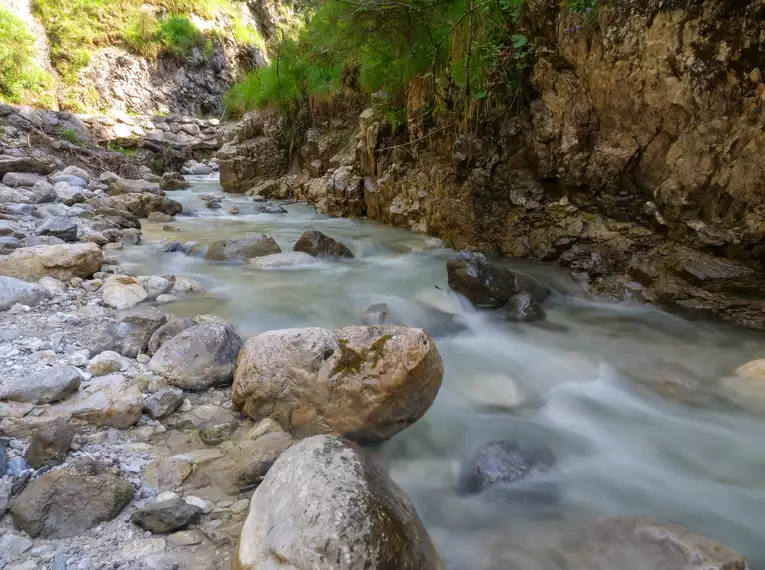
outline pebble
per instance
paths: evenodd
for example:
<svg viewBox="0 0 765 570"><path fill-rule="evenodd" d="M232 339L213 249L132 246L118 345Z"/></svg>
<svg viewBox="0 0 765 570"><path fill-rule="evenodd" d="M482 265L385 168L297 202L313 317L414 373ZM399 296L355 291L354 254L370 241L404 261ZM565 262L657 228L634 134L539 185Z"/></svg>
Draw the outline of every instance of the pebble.
<svg viewBox="0 0 765 570"><path fill-rule="evenodd" d="M70 355L69 359L67 360L67 364L71 366L80 367L84 366L88 363L90 356L90 351L86 349L82 349L77 351Z"/></svg>
<svg viewBox="0 0 765 570"><path fill-rule="evenodd" d="M213 504L208 501L196 496L188 496L183 499L189 504L199 507L204 514L212 512L213 508Z"/></svg>
<svg viewBox="0 0 765 570"><path fill-rule="evenodd" d="M184 531L177 532L168 536L168 541L173 544L179 546L190 546L200 544L203 539L202 533L196 530L186 530Z"/></svg>
<svg viewBox="0 0 765 570"><path fill-rule="evenodd" d="M138 355L137 360L139 363L144 364L148 364L152 358L148 355L142 353Z"/></svg>
<svg viewBox="0 0 765 570"><path fill-rule="evenodd" d="M8 312L13 315L18 314L31 312L31 309L29 306L16 303Z"/></svg>
<svg viewBox="0 0 765 570"><path fill-rule="evenodd" d="M50 568L50 570L67 570L67 559L65 553L57 553L53 558Z"/></svg>
<svg viewBox="0 0 765 570"><path fill-rule="evenodd" d="M192 409L192 405L189 399L184 399L184 400L179 407L179 411L183 412L187 412L191 410Z"/></svg>
<svg viewBox="0 0 765 570"><path fill-rule="evenodd" d="M237 501L231 505L230 510L235 514L239 514L247 510L249 506L250 501L247 499L242 499Z"/></svg>
<svg viewBox="0 0 765 570"><path fill-rule="evenodd" d="M171 491L167 491L161 493L156 496L156 502L161 502L178 498L179 494ZM188 500L187 498L187 502L189 502Z"/></svg>
<svg viewBox="0 0 765 570"><path fill-rule="evenodd" d="M9 461L7 469L7 473L12 476L18 476L27 469L27 464L25 460L21 457L15 457Z"/></svg>

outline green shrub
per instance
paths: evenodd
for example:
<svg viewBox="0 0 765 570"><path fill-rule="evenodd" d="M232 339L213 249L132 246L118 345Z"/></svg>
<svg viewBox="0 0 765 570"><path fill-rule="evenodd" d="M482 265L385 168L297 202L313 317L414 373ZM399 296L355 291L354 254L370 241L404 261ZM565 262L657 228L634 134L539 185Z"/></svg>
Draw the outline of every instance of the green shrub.
<svg viewBox="0 0 765 570"><path fill-rule="evenodd" d="M161 20L157 36L158 40L167 51L176 56L181 57L187 56L196 47L201 48L205 46L206 38L186 16L175 14Z"/></svg>
<svg viewBox="0 0 765 570"><path fill-rule="evenodd" d="M368 94L383 89L390 92L396 105L403 105L408 83L417 76L432 76L439 92L446 96L453 91L450 86L467 91L468 73L472 93L485 97L488 89L497 87L492 71L506 50L513 49L510 38L514 24L522 18L525 5L523 0L475 0L471 12L469 0L382 0L363 5L337 0L325 0L294 38L288 38L270 49L271 62L268 68L255 71L231 89L226 100L229 113L239 114L253 108L268 106L289 107L294 101L310 99L318 94L325 96L350 88ZM351 85L340 80L342 70L354 70L355 83ZM471 59L466 67L468 37L471 45ZM468 30L469 14L473 14L470 34Z"/></svg>
<svg viewBox="0 0 765 570"><path fill-rule="evenodd" d="M61 137L68 142L74 145L82 147L85 146L84 142L76 131L72 129L66 129L61 133Z"/></svg>
<svg viewBox="0 0 765 570"><path fill-rule="evenodd" d="M34 60L35 50L33 37L22 20L17 18L6 9L0 8L0 100L14 103L41 102L48 101L52 96L51 91L52 81L49 75L35 64Z"/></svg>

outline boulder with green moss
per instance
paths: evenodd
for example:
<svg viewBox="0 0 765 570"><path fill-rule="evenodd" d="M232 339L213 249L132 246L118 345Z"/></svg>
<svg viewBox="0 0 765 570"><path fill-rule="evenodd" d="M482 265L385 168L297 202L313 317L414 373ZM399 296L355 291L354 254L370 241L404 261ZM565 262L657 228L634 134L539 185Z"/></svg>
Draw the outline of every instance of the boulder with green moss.
<svg viewBox="0 0 765 570"><path fill-rule="evenodd" d="M384 441L421 418L434 401L443 377L443 364L435 343L424 330L389 326L353 326L334 331L320 328L293 329L267 332L249 339L240 353L235 370L233 398L234 406L252 419L273 418L287 430L300 437L324 433L338 434L359 442L373 442Z"/></svg>

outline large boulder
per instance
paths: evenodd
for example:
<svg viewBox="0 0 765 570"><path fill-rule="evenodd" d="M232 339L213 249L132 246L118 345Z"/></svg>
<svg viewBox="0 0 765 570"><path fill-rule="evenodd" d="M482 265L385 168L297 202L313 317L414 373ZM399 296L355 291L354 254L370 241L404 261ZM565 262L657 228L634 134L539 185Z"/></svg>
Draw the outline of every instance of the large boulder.
<svg viewBox="0 0 765 570"><path fill-rule="evenodd" d="M25 187L33 188L37 183L46 180L44 176L29 172L8 172L2 178L2 183L10 188Z"/></svg>
<svg viewBox="0 0 765 570"><path fill-rule="evenodd" d="M11 277L0 276L0 311L9 309L18 303L25 305L33 306L38 304L46 299L50 296L49 292L42 286Z"/></svg>
<svg viewBox="0 0 765 570"><path fill-rule="evenodd" d="M286 429L299 437L323 433L337 433L360 442L384 441L416 421L429 409L440 387L444 371L442 361L434 342L423 330L388 326L372 327L354 326L334 331L320 328L293 329L267 332L248 339L238 359L234 377L233 405L255 421L271 416Z"/></svg>
<svg viewBox="0 0 765 570"><path fill-rule="evenodd" d="M505 305L518 291L515 274L506 268L498 267L490 263L484 255L470 252L463 252L447 261L447 273L449 287L463 295L476 306L482 308L495 308Z"/></svg>
<svg viewBox="0 0 765 570"><path fill-rule="evenodd" d="M125 429L133 425L140 419L143 406L142 392L136 387L132 385L119 373L105 376L93 378L88 385L66 400L52 407L51 414L69 417L76 421L94 425L99 427L107 426Z"/></svg>
<svg viewBox="0 0 765 570"><path fill-rule="evenodd" d="M294 247L294 251L306 253L315 257L336 257L353 258L354 256L348 247L319 231L308 231L302 235Z"/></svg>
<svg viewBox="0 0 765 570"><path fill-rule="evenodd" d="M188 188L192 186L191 183L186 180L180 172L166 172L161 175L159 185L164 190L175 190Z"/></svg>
<svg viewBox="0 0 765 570"><path fill-rule="evenodd" d="M147 293L135 277L124 275L114 275L107 278L104 282L99 291L105 305L118 310L123 310L128 309L147 299Z"/></svg>
<svg viewBox="0 0 765 570"><path fill-rule="evenodd" d="M120 179L115 180L109 184L108 192L111 194L128 194L159 193L159 187L154 183L149 182L145 180L138 180L124 179L120 178Z"/></svg>
<svg viewBox="0 0 765 570"><path fill-rule="evenodd" d="M212 386L230 384L233 376L234 364L242 345L241 340L231 327L221 319L211 318L185 330L164 342L154 355L149 364L151 371L167 379L169 383L186 390L204 390Z"/></svg>
<svg viewBox="0 0 765 570"><path fill-rule="evenodd" d="M231 260L236 259L244 261L253 258L282 252L277 243L269 236L262 234L260 235L252 235L234 239L217 241L212 243L209 247L205 255L205 259L214 260Z"/></svg>
<svg viewBox="0 0 765 570"><path fill-rule="evenodd" d="M139 194L132 193L113 196L103 200L99 206L120 210L124 210L135 216L142 218L146 218L153 212L161 212L168 215L173 215L180 214L183 209L182 205L175 201L162 196L150 193L145 193Z"/></svg>
<svg viewBox="0 0 765 570"><path fill-rule="evenodd" d="M29 483L20 494L11 501L10 511L15 523L31 537L52 538L56 539L73 537L103 522L113 519L131 500L133 493L133 485L120 476L111 466L86 458L66 468L49 472Z"/></svg>
<svg viewBox="0 0 765 570"><path fill-rule="evenodd" d="M101 249L94 243L75 244L38 246L17 249L8 255L0 257L0 275L10 276L27 281L36 281L46 276L52 277L66 282L73 277L89 278L102 267L104 258Z"/></svg>
<svg viewBox="0 0 765 570"><path fill-rule="evenodd" d="M320 570L330 570L338 568L376 570L443 570L443 564L411 502L374 460L371 456L353 444L335 437L320 435L298 442L278 459L254 494L236 553L235 566L238 570L259 570L265 568L308 568Z"/></svg>
<svg viewBox="0 0 765 570"><path fill-rule="evenodd" d="M22 377L14 379L7 378L0 382L0 400L7 400L37 404L46 404L62 400L66 398L77 391L82 380L82 375L78 369L70 366L56 366L34 372Z"/></svg>

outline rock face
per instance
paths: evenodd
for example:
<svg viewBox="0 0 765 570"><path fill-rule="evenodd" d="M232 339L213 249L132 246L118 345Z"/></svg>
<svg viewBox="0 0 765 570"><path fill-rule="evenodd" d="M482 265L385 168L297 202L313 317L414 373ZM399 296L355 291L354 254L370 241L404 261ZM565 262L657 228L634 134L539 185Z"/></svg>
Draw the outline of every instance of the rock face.
<svg viewBox="0 0 765 570"><path fill-rule="evenodd" d="M254 111L245 115L233 136L232 140L226 143L217 153L220 166L220 182L226 192L243 193L251 188L261 179L276 178L285 171L288 160L288 150L280 144L282 126L277 113L270 111Z"/></svg>
<svg viewBox="0 0 765 570"><path fill-rule="evenodd" d="M33 306L38 304L50 296L48 290L41 286L36 284L29 283L20 279L0 276L0 311L9 309L18 303L25 305Z"/></svg>
<svg viewBox="0 0 765 570"><path fill-rule="evenodd" d="M154 533L169 533L200 521L203 512L198 506L192 505L182 499L178 498L151 504L134 513L131 518L132 522Z"/></svg>
<svg viewBox="0 0 765 570"><path fill-rule="evenodd" d="M274 254L279 254L281 250L277 243L269 236L262 234L233 239L217 241L210 245L205 255L205 259L214 260L233 260L233 259L245 261L252 258Z"/></svg>
<svg viewBox="0 0 765 570"><path fill-rule="evenodd" d="M253 496L248 517L243 527L234 565L241 570L282 567L327 569L343 567L376 570L441 570L443 565L428 535L408 498L369 455L354 445L333 437L317 436L298 442L279 458Z"/></svg>
<svg viewBox="0 0 765 570"><path fill-rule="evenodd" d="M132 498L133 486L127 481L113 472L109 466L90 459L83 459L69 467L50 472L29 483L21 493L11 501L10 510L14 522L32 537L53 538L66 538L75 536L102 522L110 520L116 516Z"/></svg>
<svg viewBox="0 0 765 570"><path fill-rule="evenodd" d="M29 247L17 249L7 256L0 256L0 275L10 276L27 281L35 281L47 276L66 281L74 277L89 278L103 266L103 254L98 246L92 243L55 245Z"/></svg>
<svg viewBox="0 0 765 570"><path fill-rule="evenodd" d="M271 331L249 338L238 359L234 377L233 403L236 408L256 421L271 416L287 430L300 437L323 433L337 433L360 442L384 441L421 418L435 399L443 378L443 363L433 340L423 330L384 326L380 327L348 327L335 331L317 328Z"/></svg>
<svg viewBox="0 0 765 570"><path fill-rule="evenodd" d="M231 327L221 320L214 318L185 330L165 341L156 352L149 364L151 370L167 379L172 384L185 390L203 390L215 385L231 384L235 361L242 345L241 340Z"/></svg>
<svg viewBox="0 0 765 570"><path fill-rule="evenodd" d="M330 237L318 231L308 231L303 234L294 247L294 251L306 253L315 257L335 257L354 258L353 254L346 246Z"/></svg>

